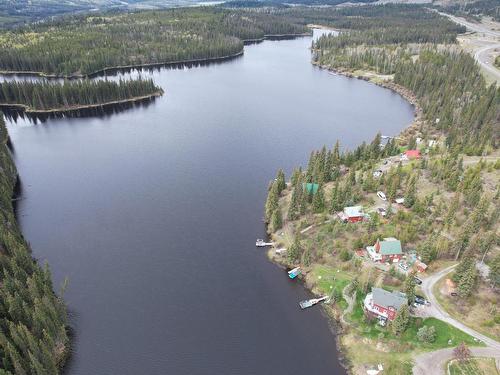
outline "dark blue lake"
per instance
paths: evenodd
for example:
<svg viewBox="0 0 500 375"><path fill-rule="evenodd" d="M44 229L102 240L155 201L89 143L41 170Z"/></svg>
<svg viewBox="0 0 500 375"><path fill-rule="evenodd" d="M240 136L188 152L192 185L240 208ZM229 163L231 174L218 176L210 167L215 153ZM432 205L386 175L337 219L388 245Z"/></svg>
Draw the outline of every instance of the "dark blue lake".
<svg viewBox="0 0 500 375"><path fill-rule="evenodd" d="M225 63L183 70L164 69L150 73L166 94L150 105L99 118L56 119L35 125L26 120L8 124L21 179L23 200L19 201L17 216L37 258L50 263L56 287L68 276L70 282L65 295L75 335L72 359L67 366L67 374L132 374L213 375L234 374L341 374L334 337L320 307L301 312L297 303L309 295L301 285L290 281L284 271L268 261L262 249L255 249L255 239L264 237L263 208L267 185L281 166L289 173L293 167L306 162L311 150L340 141L350 149L378 133L396 134L413 120L413 108L397 94L363 81L332 75L309 64L311 37L283 41L269 41L245 47L245 56Z"/></svg>

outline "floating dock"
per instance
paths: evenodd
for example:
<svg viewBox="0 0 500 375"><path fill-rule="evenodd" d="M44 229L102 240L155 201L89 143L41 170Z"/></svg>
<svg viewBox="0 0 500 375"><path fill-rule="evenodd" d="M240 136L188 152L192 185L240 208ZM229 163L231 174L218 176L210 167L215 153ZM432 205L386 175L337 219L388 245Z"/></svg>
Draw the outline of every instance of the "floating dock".
<svg viewBox="0 0 500 375"><path fill-rule="evenodd" d="M272 242L266 242L262 239L257 239L256 242L256 247L263 247L272 246L275 244Z"/></svg>
<svg viewBox="0 0 500 375"><path fill-rule="evenodd" d="M328 298L327 296L323 296L323 297L306 300L300 302L299 304L302 310L313 306L320 302L327 300Z"/></svg>

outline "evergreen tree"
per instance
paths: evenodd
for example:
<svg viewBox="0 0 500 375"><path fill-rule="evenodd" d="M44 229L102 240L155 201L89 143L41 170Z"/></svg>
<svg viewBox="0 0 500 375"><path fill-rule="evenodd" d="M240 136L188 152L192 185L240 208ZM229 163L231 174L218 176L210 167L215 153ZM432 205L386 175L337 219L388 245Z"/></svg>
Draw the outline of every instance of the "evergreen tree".
<svg viewBox="0 0 500 375"><path fill-rule="evenodd" d="M302 253L302 249L299 235L297 234L292 244L288 250L287 253L289 262L293 264L298 262L300 260Z"/></svg>
<svg viewBox="0 0 500 375"><path fill-rule="evenodd" d="M302 255L302 264L306 267L308 267L311 263L311 252L309 248L310 247L306 247Z"/></svg>
<svg viewBox="0 0 500 375"><path fill-rule="evenodd" d="M302 172L300 168L295 168L291 178L291 183L292 187L296 187L297 183L301 178L302 174Z"/></svg>
<svg viewBox="0 0 500 375"><path fill-rule="evenodd" d="M500 254L497 254L493 259L490 265L490 272L489 277L493 286L497 288L500 287Z"/></svg>
<svg viewBox="0 0 500 375"><path fill-rule="evenodd" d="M335 214L337 212L342 208L340 202L339 182L337 181L334 186L331 193L330 206L330 212L331 214Z"/></svg>
<svg viewBox="0 0 500 375"><path fill-rule="evenodd" d="M400 308L395 318L392 323L392 327L391 327L393 332L396 336L400 336L406 329L408 325L410 316L409 311L408 305L404 304Z"/></svg>
<svg viewBox="0 0 500 375"><path fill-rule="evenodd" d="M285 174L284 173L282 169L280 169L277 174L276 181L277 182L278 194L281 194L283 190L287 189L286 188Z"/></svg>
<svg viewBox="0 0 500 375"><path fill-rule="evenodd" d="M293 189L290 203L287 216L289 220L295 220L299 218L300 214L301 207L303 199L303 189L300 175L298 178Z"/></svg>
<svg viewBox="0 0 500 375"><path fill-rule="evenodd" d="M403 292L405 293L408 300L412 304L415 299L415 285L416 287L415 279L415 275L412 271L410 274L408 274L404 282L403 287Z"/></svg>
<svg viewBox="0 0 500 375"><path fill-rule="evenodd" d="M272 231L274 232L281 228L283 224L281 210L278 208L273 212L271 222Z"/></svg>
<svg viewBox="0 0 500 375"><path fill-rule="evenodd" d="M477 274L477 270L473 262L464 272L459 279L457 286L458 293L460 297L464 298L470 296L474 289L476 284Z"/></svg>
<svg viewBox="0 0 500 375"><path fill-rule="evenodd" d="M278 188L279 190L277 181L273 181L269 190L268 195L265 206L265 219L266 223L269 223L275 210L278 208L279 195Z"/></svg>
<svg viewBox="0 0 500 375"><path fill-rule="evenodd" d="M313 211L316 213L320 213L324 212L325 208L324 194L322 185L319 185L318 189L316 193L313 197L313 203L312 201Z"/></svg>
<svg viewBox="0 0 500 375"><path fill-rule="evenodd" d="M412 175L409 179L406 189L406 190L404 198L404 205L409 208L411 208L415 203L416 199L417 183L417 179L416 175Z"/></svg>

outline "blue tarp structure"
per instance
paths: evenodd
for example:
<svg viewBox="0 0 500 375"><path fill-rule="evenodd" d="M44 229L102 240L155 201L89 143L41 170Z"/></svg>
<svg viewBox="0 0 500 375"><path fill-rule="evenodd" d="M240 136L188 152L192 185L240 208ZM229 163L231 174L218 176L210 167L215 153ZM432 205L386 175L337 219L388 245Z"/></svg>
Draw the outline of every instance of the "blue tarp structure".
<svg viewBox="0 0 500 375"><path fill-rule="evenodd" d="M305 187L308 193L312 193L311 192L314 194L318 191L319 185L315 183L307 183L306 182Z"/></svg>

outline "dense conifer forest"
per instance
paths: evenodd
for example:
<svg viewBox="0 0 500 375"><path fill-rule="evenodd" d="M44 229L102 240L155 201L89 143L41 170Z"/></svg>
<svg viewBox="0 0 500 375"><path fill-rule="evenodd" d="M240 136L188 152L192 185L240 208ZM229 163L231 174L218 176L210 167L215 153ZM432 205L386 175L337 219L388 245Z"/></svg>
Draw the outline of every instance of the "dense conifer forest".
<svg viewBox="0 0 500 375"><path fill-rule="evenodd" d="M457 34L465 32L465 28L445 18L434 12L424 11L423 6L413 5L401 5L387 4L379 6L363 6L339 8L295 8L282 10L278 13L288 16L296 22L305 24L314 23L333 27L344 30L350 30L349 38L354 42L361 43L365 41L370 44L387 43L404 43L413 42L417 43L432 42L438 43L443 42L453 42ZM364 32L359 34L353 31Z"/></svg>
<svg viewBox="0 0 500 375"><path fill-rule="evenodd" d="M307 32L307 27L290 22L286 18L264 13L244 13L212 8L190 8L163 11L67 17L53 22L28 26L0 34L0 48L4 51L0 56L0 70L9 71L30 71L61 75L85 75L110 67L174 62L186 60L216 58L240 53L243 48L243 40L263 38L266 34L298 34Z"/></svg>
<svg viewBox="0 0 500 375"><path fill-rule="evenodd" d="M1 268L0 285L0 374L58 374L64 358L68 351L68 338L66 330L66 309L61 299L54 294L50 271L47 266L42 267L32 258L30 249L19 230L13 211L12 198L17 177L17 173L6 144L8 137L3 117L0 111L0 183L0 264Z"/></svg>
<svg viewBox="0 0 500 375"><path fill-rule="evenodd" d="M155 85L151 79L146 80L142 79L113 81L101 80L66 81L62 84L50 81L6 81L0 83L0 105L22 105L31 110L67 109L77 106L89 106L129 100L136 98L162 93L162 89Z"/></svg>

